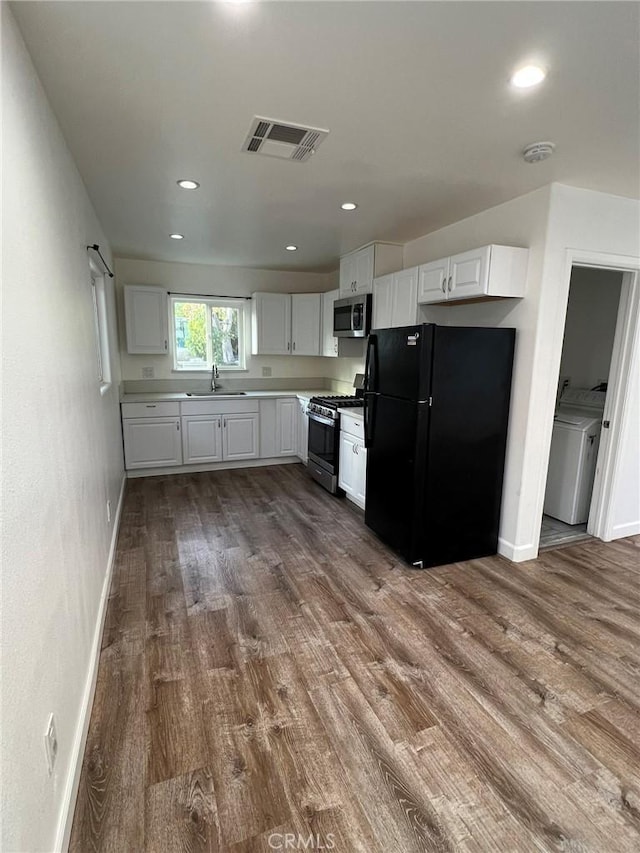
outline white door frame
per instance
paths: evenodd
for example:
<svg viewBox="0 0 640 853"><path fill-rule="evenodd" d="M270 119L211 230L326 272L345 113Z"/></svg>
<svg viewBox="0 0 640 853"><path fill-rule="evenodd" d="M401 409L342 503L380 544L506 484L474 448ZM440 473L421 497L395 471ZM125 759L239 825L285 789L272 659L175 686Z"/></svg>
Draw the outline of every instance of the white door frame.
<svg viewBox="0 0 640 853"><path fill-rule="evenodd" d="M573 267L586 267L620 271L623 275L614 339L603 420L609 420L611 428L602 430L587 530L590 534L605 541L613 539L612 494L620 464L621 428L626 415L629 384L632 380L630 367L639 344L640 304L640 258L603 253L567 250L565 266L565 283L568 303L570 280Z"/></svg>

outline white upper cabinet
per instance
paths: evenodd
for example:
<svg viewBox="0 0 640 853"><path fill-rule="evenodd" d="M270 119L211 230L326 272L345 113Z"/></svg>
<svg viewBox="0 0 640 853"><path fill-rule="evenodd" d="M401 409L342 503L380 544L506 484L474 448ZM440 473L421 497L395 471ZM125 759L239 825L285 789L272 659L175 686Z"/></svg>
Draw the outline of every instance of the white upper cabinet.
<svg viewBox="0 0 640 853"><path fill-rule="evenodd" d="M392 326L398 327L414 325L417 321L417 314L418 268L414 267L393 274L392 303Z"/></svg>
<svg viewBox="0 0 640 853"><path fill-rule="evenodd" d="M127 343L127 351L131 354L166 354L168 350L168 297L167 292L164 288L143 286L127 285L124 289L126 333Z"/></svg>
<svg viewBox="0 0 640 853"><path fill-rule="evenodd" d="M285 294L262 292L252 294L252 355L321 355L322 303L322 294Z"/></svg>
<svg viewBox="0 0 640 853"><path fill-rule="evenodd" d="M339 296L340 290L322 293L322 342L321 355L328 357L337 357L339 349L339 339L333 335L333 324L334 302Z"/></svg>
<svg viewBox="0 0 640 853"><path fill-rule="evenodd" d="M449 299L464 299L476 297L487 293L487 283L491 251L491 247L487 246L482 249L459 254L451 257L449 261L449 275L447 285L447 295Z"/></svg>
<svg viewBox="0 0 640 853"><path fill-rule="evenodd" d="M286 355L291 353L291 296L286 294L259 292L252 295L252 354L277 355Z"/></svg>
<svg viewBox="0 0 640 853"><path fill-rule="evenodd" d="M389 274L375 279L373 285L373 300L372 329L388 328L392 326L393 284L393 275Z"/></svg>
<svg viewBox="0 0 640 853"><path fill-rule="evenodd" d="M440 260L425 264L419 267L419 279L418 302L422 303L433 302L439 302L446 298L446 285L448 277L449 258Z"/></svg>
<svg viewBox="0 0 640 853"><path fill-rule="evenodd" d="M421 266L419 272L419 289L418 302L423 303L437 303L492 298L521 297L525 295L528 249L496 245L491 245L459 254Z"/></svg>
<svg viewBox="0 0 640 853"><path fill-rule="evenodd" d="M322 294L291 294L291 351L293 355L305 355L316 356L321 355L321 314Z"/></svg>
<svg viewBox="0 0 640 853"><path fill-rule="evenodd" d="M414 325L417 321L418 267L375 278L373 292L373 329Z"/></svg>
<svg viewBox="0 0 640 853"><path fill-rule="evenodd" d="M342 257L340 261L340 295L344 297L373 291L373 279L394 271L402 267L403 249L401 245L386 243L373 243Z"/></svg>
<svg viewBox="0 0 640 853"><path fill-rule="evenodd" d="M354 289L356 281L356 258L354 252L340 259L340 285L339 289L342 296L353 295L355 291Z"/></svg>
<svg viewBox="0 0 640 853"><path fill-rule="evenodd" d="M359 251L355 255L355 284L354 293L357 294L371 292L374 275L375 246L371 245Z"/></svg>

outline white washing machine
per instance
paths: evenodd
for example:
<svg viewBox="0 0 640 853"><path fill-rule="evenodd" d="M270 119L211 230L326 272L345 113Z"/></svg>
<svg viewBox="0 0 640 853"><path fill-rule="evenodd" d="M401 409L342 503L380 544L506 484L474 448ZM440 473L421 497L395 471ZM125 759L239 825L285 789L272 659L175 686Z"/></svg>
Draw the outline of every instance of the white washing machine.
<svg viewBox="0 0 640 853"><path fill-rule="evenodd" d="M591 391L584 389L567 388L561 397L555 414L544 506L544 513L568 524L581 524L588 520L606 393L602 391Z"/></svg>

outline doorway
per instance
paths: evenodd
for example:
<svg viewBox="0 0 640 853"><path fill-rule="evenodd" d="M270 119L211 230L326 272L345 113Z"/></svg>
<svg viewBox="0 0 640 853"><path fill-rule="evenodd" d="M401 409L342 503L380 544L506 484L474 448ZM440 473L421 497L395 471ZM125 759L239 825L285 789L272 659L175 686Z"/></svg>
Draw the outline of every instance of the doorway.
<svg viewBox="0 0 640 853"><path fill-rule="evenodd" d="M618 270L573 265L571 272L569 294L558 385L540 540L540 549L553 548L590 538L590 519L602 431L619 316L624 273ZM604 421L605 430L609 422Z"/></svg>

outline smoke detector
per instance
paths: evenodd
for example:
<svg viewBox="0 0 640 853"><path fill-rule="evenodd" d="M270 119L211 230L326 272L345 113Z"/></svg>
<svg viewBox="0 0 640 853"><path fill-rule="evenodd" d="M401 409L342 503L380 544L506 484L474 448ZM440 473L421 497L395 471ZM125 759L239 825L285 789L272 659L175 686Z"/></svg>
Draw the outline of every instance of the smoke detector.
<svg viewBox="0 0 640 853"><path fill-rule="evenodd" d="M554 153L555 147L554 143L547 141L542 141L529 144L524 149L522 153L524 160L528 163L536 163L547 159Z"/></svg>
<svg viewBox="0 0 640 853"><path fill-rule="evenodd" d="M290 123L256 116L253 120L241 150L248 153L257 154L300 162L304 162L311 157L328 134L329 130Z"/></svg>

